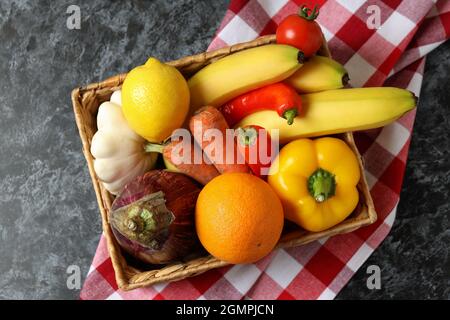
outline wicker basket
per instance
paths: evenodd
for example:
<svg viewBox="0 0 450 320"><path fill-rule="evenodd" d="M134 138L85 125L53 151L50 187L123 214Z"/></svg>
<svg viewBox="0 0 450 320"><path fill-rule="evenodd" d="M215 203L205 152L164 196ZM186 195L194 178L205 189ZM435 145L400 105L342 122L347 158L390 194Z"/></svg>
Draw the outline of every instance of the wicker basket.
<svg viewBox="0 0 450 320"><path fill-rule="evenodd" d="M132 259L125 257L113 235L108 222L108 214L112 204L113 197L101 184L95 174L93 164L93 158L90 152L91 141L96 129L96 117L98 108L101 103L108 100L115 90L120 89L126 74L120 74L101 82L74 89L72 93L72 99L76 121L82 141L83 151L87 161L101 214L103 229L107 242L109 252L115 272L116 280L119 287L124 290L130 290L164 281L174 281L200 274L211 269L228 265L226 263L206 254L189 260L175 263L155 269L148 270L152 266L143 266L137 267L132 263ZM291 247L301 245L321 238L352 231L375 222L377 217L367 183L362 173L358 188L360 193L360 203L352 214L343 222L325 231L314 233L305 231L297 228L292 231L283 233L278 246L283 247ZM168 63L180 70L183 75L187 77L204 66L218 59L238 51L249 48L269 44L275 41L274 35L259 38L253 41L239 44L214 51L186 57ZM358 157L361 172L364 173L362 161L354 142L352 133L347 133L339 136L351 147ZM318 54L326 56L330 55L325 42Z"/></svg>

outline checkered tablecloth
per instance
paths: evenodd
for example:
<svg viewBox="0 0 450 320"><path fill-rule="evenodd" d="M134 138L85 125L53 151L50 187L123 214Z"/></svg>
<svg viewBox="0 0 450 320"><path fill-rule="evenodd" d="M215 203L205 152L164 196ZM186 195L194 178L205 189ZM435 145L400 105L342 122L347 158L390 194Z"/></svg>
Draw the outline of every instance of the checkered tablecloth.
<svg viewBox="0 0 450 320"><path fill-rule="evenodd" d="M212 270L198 276L173 283L165 283L129 292L118 290L114 277L114 273L103 235L81 292L81 299L333 299L358 269L388 234L394 221L402 183L415 114L415 109L392 124L380 129L355 134L357 145L365 160L366 174L378 215L378 222L351 233L328 238L295 248L278 250L256 264L239 265ZM349 72L352 86L394 86L409 89L419 96L426 54L450 37L450 0L386 0L382 1L346 0L291 1L285 0L232 0L218 32L211 44L209 50L236 43L251 40L261 35L274 33L277 25L287 14L296 13L300 4L320 4L320 14L318 19L329 45L333 57L345 66ZM372 17L379 11L381 26L377 29L367 27L367 21L371 16L370 25L377 21Z"/></svg>

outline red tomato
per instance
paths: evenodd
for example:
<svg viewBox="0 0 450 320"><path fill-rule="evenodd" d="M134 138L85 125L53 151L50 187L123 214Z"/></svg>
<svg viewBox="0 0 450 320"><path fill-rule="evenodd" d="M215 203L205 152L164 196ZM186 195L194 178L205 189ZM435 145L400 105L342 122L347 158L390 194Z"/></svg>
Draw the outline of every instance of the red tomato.
<svg viewBox="0 0 450 320"><path fill-rule="evenodd" d="M305 6L302 6L298 14L290 15L283 20L278 27L276 33L276 37L277 43L290 45L295 47L302 51L305 57L309 57L315 54L321 46L323 41L321 28L320 27L315 20L319 13L316 5L312 11Z"/></svg>
<svg viewBox="0 0 450 320"><path fill-rule="evenodd" d="M245 161L255 176L265 179L267 175L273 160L275 159L278 150L273 150L271 135L262 127L254 125L250 125L238 129L237 144L240 154L244 157Z"/></svg>

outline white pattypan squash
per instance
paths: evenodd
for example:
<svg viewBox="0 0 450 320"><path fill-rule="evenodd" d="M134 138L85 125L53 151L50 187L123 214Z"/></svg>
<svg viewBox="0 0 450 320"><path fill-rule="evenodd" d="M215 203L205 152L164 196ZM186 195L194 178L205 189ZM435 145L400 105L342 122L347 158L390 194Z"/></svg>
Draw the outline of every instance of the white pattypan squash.
<svg viewBox="0 0 450 320"><path fill-rule="evenodd" d="M126 184L138 176L148 171L154 167L157 159L157 153L150 153L143 150L147 142L130 128L123 115L121 108L121 90L114 92L109 101L102 103L99 108L97 118L97 124L98 130L93 137L91 145L91 153L95 159L94 162L94 170L106 189L113 194L118 194Z"/></svg>

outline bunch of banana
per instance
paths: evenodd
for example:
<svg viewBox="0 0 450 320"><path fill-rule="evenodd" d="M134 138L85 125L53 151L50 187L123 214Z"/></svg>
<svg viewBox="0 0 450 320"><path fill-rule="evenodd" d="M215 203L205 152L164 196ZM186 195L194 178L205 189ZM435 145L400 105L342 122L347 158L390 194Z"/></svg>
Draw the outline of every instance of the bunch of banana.
<svg viewBox="0 0 450 320"><path fill-rule="evenodd" d="M298 138L326 135L381 127L395 120L415 107L417 98L411 92L397 88L384 87L347 89L337 90L345 87L349 79L347 72L343 66L328 57L314 56L304 63L302 53L297 49L288 45L270 44L241 51L227 56L203 68L188 80L191 96L191 113L202 106L209 105L219 107L228 101L251 90L282 81L292 86L301 94L303 111L291 126L274 111L261 111L251 114L240 121L236 126L257 125L268 129L279 129L280 142L285 143Z"/></svg>
<svg viewBox="0 0 450 320"><path fill-rule="evenodd" d="M302 66L304 57L300 51L292 46L275 44L271 44L244 50L227 56L203 68L188 80L188 85L190 90L191 104L191 113L200 107L210 105L215 107L219 107L226 102L248 91L270 84L282 81L290 76Z"/></svg>
<svg viewBox="0 0 450 320"><path fill-rule="evenodd" d="M334 134L352 131L365 130L384 126L394 121L407 112L414 108L417 100L413 93L403 89L388 87L374 87L370 88L359 88L336 90L331 90L302 95L303 111L298 120L289 125L273 111L262 111L254 113L244 118L236 127L241 127L247 125L258 125L267 129L279 129L280 142L285 143L300 138Z"/></svg>

